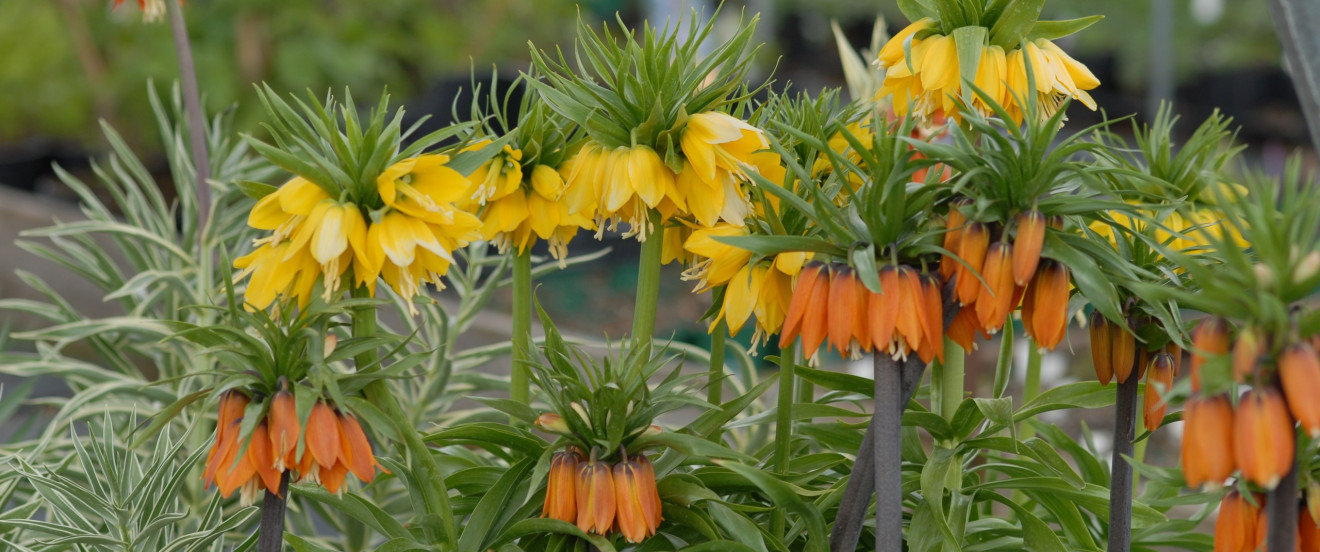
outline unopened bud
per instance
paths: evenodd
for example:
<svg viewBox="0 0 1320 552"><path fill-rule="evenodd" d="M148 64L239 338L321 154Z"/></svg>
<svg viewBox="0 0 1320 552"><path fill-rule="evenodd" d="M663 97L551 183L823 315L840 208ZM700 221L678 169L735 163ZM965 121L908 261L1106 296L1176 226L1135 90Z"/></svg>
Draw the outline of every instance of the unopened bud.
<svg viewBox="0 0 1320 552"><path fill-rule="evenodd" d="M559 414L555 413L544 413L537 417L534 424L543 430L566 435L571 432L567 424Z"/></svg>
<svg viewBox="0 0 1320 552"><path fill-rule="evenodd" d="M1310 279L1315 276L1317 272L1320 272L1320 252L1314 251L1306 255L1296 267L1294 271L1292 280L1294 284L1300 284Z"/></svg>
<svg viewBox="0 0 1320 552"><path fill-rule="evenodd" d="M338 338L336 334L329 334L325 336L325 340L323 346L323 359L331 356L337 347Z"/></svg>

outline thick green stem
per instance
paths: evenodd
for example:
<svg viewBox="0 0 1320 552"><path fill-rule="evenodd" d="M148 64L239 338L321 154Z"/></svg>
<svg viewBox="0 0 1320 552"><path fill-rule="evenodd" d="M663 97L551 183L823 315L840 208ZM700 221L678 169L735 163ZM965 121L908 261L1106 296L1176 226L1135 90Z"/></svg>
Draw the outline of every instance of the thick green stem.
<svg viewBox="0 0 1320 552"><path fill-rule="evenodd" d="M660 281L660 275L664 233L661 227L661 218L659 212L653 209L648 214L651 230L645 241L642 242L638 267L637 291L632 331L634 343L649 350L655 327Z"/></svg>
<svg viewBox="0 0 1320 552"><path fill-rule="evenodd" d="M715 327L711 336L711 341L707 390L707 400L710 404L718 406L722 404L725 355L725 343L728 330L726 322L722 319ZM719 441L720 435L716 434L713 439Z"/></svg>
<svg viewBox="0 0 1320 552"><path fill-rule="evenodd" d="M789 471L792 429L792 410L794 398L795 365L794 354L794 346L790 346L781 351L780 359L779 386L774 447L774 470L781 475L786 475ZM785 519L781 509L776 509L772 516L772 534L778 537L784 531Z"/></svg>
<svg viewBox="0 0 1320 552"><path fill-rule="evenodd" d="M392 421L394 431L403 442L426 514L438 516L445 531L444 540L452 550L456 543L457 530L444 478L429 448L422 439L385 380L377 379L366 385L363 390L366 400L379 409L386 419ZM377 310L374 304L355 308L352 317L354 337L364 338L375 336L377 329ZM379 360L378 352L373 348L356 355L355 360L358 367L373 365ZM353 290L353 297L369 297L370 293L363 286ZM428 535L434 540L435 535Z"/></svg>
<svg viewBox="0 0 1320 552"><path fill-rule="evenodd" d="M1043 354L1033 339L1029 339L1027 345L1029 350L1028 354L1022 403L1026 404L1040 394ZM1020 438L1024 440L1034 435L1034 428L1028 424L1024 424L1019 432Z"/></svg>
<svg viewBox="0 0 1320 552"><path fill-rule="evenodd" d="M948 338L944 338L944 360L940 374L941 415L947 420L952 420L963 399L965 388L965 354L961 347Z"/></svg>
<svg viewBox="0 0 1320 552"><path fill-rule="evenodd" d="M510 383L510 399L523 404L529 404L529 365L532 355L532 346L531 325L532 311L531 266L530 251L523 251L514 258L513 271L512 357Z"/></svg>

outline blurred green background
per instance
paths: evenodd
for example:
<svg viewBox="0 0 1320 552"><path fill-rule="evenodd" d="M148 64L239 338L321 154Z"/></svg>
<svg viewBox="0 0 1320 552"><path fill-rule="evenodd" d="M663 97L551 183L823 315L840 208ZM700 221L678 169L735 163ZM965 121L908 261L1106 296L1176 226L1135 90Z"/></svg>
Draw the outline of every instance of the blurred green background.
<svg viewBox="0 0 1320 552"><path fill-rule="evenodd" d="M208 109L215 110L238 104L239 129L253 129L258 117L251 84L264 81L282 92L350 87L360 100L370 101L386 88L396 100L411 103L451 82L465 82L471 71L487 76L493 64L510 77L527 65L528 40L543 48L571 48L574 19L601 20L620 10L627 21L679 9L679 1L598 0L580 3L567 0L281 0L188 0L185 7ZM167 23L144 23L133 0L114 10L110 0L5 0L0 9L0 146L43 139L90 146L98 141L97 119L109 120L135 144L153 135L144 87L149 78L160 84L172 82L177 72ZM1188 84L1208 73L1279 70L1280 54L1267 9L1257 3L1223 0L1054 0L1046 4L1046 17L1067 18L1099 13L1107 18L1064 45L1102 74L1111 113L1124 114L1144 105L1151 55L1169 52L1174 83ZM762 12L762 76L776 66L775 81L811 89L842 84L828 21L839 20L857 47L864 46L877 13L889 18L891 32L905 23L892 0L729 0L724 13ZM1152 33L1152 13L1160 1L1170 6L1167 32Z"/></svg>

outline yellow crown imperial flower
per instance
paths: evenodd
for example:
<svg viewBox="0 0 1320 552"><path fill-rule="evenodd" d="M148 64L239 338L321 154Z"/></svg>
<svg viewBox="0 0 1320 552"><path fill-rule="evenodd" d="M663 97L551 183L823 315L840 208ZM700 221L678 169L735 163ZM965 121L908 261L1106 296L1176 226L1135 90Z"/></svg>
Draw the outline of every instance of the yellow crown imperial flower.
<svg viewBox="0 0 1320 552"><path fill-rule="evenodd" d="M504 253L513 247L519 254L526 251L537 238L547 241L551 255L562 263L567 258L567 246L580 228L593 229L594 225L591 219L580 213L570 213L570 203L561 200L566 188L563 176L552 167L545 165L534 165L530 177L530 186L525 185L511 193L489 203L482 215L483 223L482 232L483 238L492 242Z"/></svg>
<svg viewBox="0 0 1320 552"><path fill-rule="evenodd" d="M974 32L963 34L962 41L954 36L963 26L943 34L937 22L930 18L921 18L891 38L877 55L877 62L884 71L884 80L876 96L878 100L892 96L892 108L900 117L912 112L923 120L947 116L959 121L958 102L963 98L969 99L972 108L985 115L994 114L989 99L1002 106L1012 120L1020 124L1030 101L1037 102L1037 116L1044 120L1056 113L1066 99L1076 99L1093 111L1097 106L1087 91L1099 87L1099 81L1090 70L1070 56L1047 38L1025 36L993 43L989 25L984 28L970 27ZM977 49L970 58L978 60L975 67L961 67L960 45ZM984 98L964 89L964 79L969 80L985 94Z"/></svg>
<svg viewBox="0 0 1320 552"><path fill-rule="evenodd" d="M731 224L742 225L753 209L740 185L749 180L748 172L758 172L753 153L769 148L764 132L740 119L718 112L704 112L691 115L679 143L686 161L678 177L678 189L686 201L688 210L701 226L711 227L721 220Z"/></svg>

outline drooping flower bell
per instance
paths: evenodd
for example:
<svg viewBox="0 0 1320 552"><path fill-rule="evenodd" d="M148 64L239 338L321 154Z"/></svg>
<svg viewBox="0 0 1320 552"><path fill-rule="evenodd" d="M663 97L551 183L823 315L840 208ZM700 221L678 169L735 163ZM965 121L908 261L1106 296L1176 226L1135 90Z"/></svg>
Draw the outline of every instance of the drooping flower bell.
<svg viewBox="0 0 1320 552"><path fill-rule="evenodd" d="M1012 245L1004 242L994 242L987 251L981 270L981 275L985 282L985 286L980 287L975 306L977 315L983 329L990 334L997 333L1007 320L1009 314L1016 306L1013 302L1015 291L1012 270Z"/></svg>
<svg viewBox="0 0 1320 552"><path fill-rule="evenodd" d="M1161 426L1168 406L1165 398L1172 388L1174 375L1174 366L1172 354L1167 353L1159 353L1153 357L1146 375L1146 383L1143 399L1143 415L1144 425L1147 431L1154 431Z"/></svg>
<svg viewBox="0 0 1320 552"><path fill-rule="evenodd" d="M1215 552L1254 552L1263 546L1267 532L1264 511L1265 495L1255 493L1250 501L1235 489L1228 492L1221 501L1215 527Z"/></svg>
<svg viewBox="0 0 1320 552"><path fill-rule="evenodd" d="M597 460L594 449L591 458L579 465L576 477L576 493L577 527L584 532L602 534L607 534L614 528L616 509L616 493L611 466L605 462Z"/></svg>
<svg viewBox="0 0 1320 552"><path fill-rule="evenodd" d="M1305 342L1300 342L1290 346L1283 352L1278 361L1278 373L1291 415L1312 438L1320 437L1320 362L1315 349Z"/></svg>
<svg viewBox="0 0 1320 552"><path fill-rule="evenodd" d="M770 147L763 131L738 118L723 113L711 111L689 115L679 146L687 161L677 179L686 209L700 225L710 227L721 221L741 226L753 208L741 186L750 180L748 173L757 171L752 153Z"/></svg>
<svg viewBox="0 0 1320 552"><path fill-rule="evenodd" d="M1032 269L1034 275L1025 291L1022 306L1022 320L1027 333L1041 348L1052 350L1061 342L1066 333L1068 322L1069 272L1066 266L1051 259L1046 259L1039 269Z"/></svg>
<svg viewBox="0 0 1320 552"><path fill-rule="evenodd" d="M1244 478L1267 489L1273 489L1292 468L1294 457L1294 421L1290 416L1282 395L1272 387L1252 389L1242 397L1234 414L1234 451L1235 461Z"/></svg>
<svg viewBox="0 0 1320 552"><path fill-rule="evenodd" d="M1097 310L1091 314L1088 327L1093 366L1098 381L1103 385L1107 385L1112 381L1114 374L1114 365L1112 359L1113 348L1112 343L1112 325L1106 317Z"/></svg>
<svg viewBox="0 0 1320 552"><path fill-rule="evenodd" d="M505 195L496 197L487 202L481 217L483 221L482 237L496 245L502 253L513 250L521 255L539 239L547 242L551 255L562 263L567 257L567 246L580 229L595 230L594 221L583 213L573 212L569 203L562 200L566 187L562 174L545 164L532 167L529 184L524 184Z"/></svg>
<svg viewBox="0 0 1320 552"><path fill-rule="evenodd" d="M1194 488L1206 487L1212 490L1219 489L1236 468L1234 457L1233 409L1228 396L1222 394L1211 397L1194 396L1186 403L1183 415L1184 427L1181 449L1181 463L1187 486Z"/></svg>
<svg viewBox="0 0 1320 552"><path fill-rule="evenodd" d="M583 457L575 447L570 447L565 450L555 453L552 459L550 470L547 477L547 488L541 517L547 517L570 523L576 523L578 519L577 514L577 472Z"/></svg>
<svg viewBox="0 0 1320 552"><path fill-rule="evenodd" d="M364 483L369 483L374 479L375 469L379 467L363 429L355 417L335 410L324 401L318 401L313 407L306 424L305 449L298 465L299 478L323 485L331 493L339 493L348 474L351 473Z"/></svg>
<svg viewBox="0 0 1320 552"><path fill-rule="evenodd" d="M629 542L638 543L655 534L662 519L661 504L652 463L643 455L635 455L616 464L613 468L613 481L615 489L616 519L615 526Z"/></svg>

